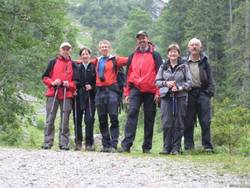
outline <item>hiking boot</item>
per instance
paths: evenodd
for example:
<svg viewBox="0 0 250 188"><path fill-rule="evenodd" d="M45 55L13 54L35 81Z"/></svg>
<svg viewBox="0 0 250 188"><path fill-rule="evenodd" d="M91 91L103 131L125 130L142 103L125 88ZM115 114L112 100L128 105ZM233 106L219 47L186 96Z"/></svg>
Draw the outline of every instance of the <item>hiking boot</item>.
<svg viewBox="0 0 250 188"><path fill-rule="evenodd" d="M188 150L191 151L189 150L194 150L194 145L187 145L189 146L185 146L184 149L188 151Z"/></svg>
<svg viewBox="0 0 250 188"><path fill-rule="evenodd" d="M118 152L121 153L130 153L130 149L122 147L118 149Z"/></svg>
<svg viewBox="0 0 250 188"><path fill-rule="evenodd" d="M62 150L68 151L69 150L69 146L59 146L59 149Z"/></svg>
<svg viewBox="0 0 250 188"><path fill-rule="evenodd" d="M41 149L47 150L51 149L52 146L47 144L44 145L40 147L43 148Z"/></svg>
<svg viewBox="0 0 250 188"><path fill-rule="evenodd" d="M171 154L174 155L179 155L179 152L177 151L172 151Z"/></svg>
<svg viewBox="0 0 250 188"><path fill-rule="evenodd" d="M143 149L143 153L147 154L151 154L151 153L150 149Z"/></svg>
<svg viewBox="0 0 250 188"><path fill-rule="evenodd" d="M109 147L104 147L101 149L101 153L102 152L110 153L111 152L111 148Z"/></svg>
<svg viewBox="0 0 250 188"><path fill-rule="evenodd" d="M95 149L93 145L86 145L85 148L86 151L95 151Z"/></svg>
<svg viewBox="0 0 250 188"><path fill-rule="evenodd" d="M171 153L169 150L163 149L165 150L163 150L160 152L158 153L161 155L167 155Z"/></svg>
<svg viewBox="0 0 250 188"><path fill-rule="evenodd" d="M209 153L213 153L213 149L211 148L204 148L203 151Z"/></svg>
<svg viewBox="0 0 250 188"><path fill-rule="evenodd" d="M75 149L75 151L80 151L82 148L82 143L77 143Z"/></svg>

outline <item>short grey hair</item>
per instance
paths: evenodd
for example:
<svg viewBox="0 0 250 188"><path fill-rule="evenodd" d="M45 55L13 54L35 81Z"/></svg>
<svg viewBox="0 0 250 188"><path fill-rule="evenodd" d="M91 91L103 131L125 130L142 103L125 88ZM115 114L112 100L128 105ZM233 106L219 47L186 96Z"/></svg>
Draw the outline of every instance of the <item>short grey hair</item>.
<svg viewBox="0 0 250 188"><path fill-rule="evenodd" d="M104 39L105 40L101 40L99 43L99 49L102 44L106 44L110 47L108 48L111 48L111 44L108 40Z"/></svg>
<svg viewBox="0 0 250 188"><path fill-rule="evenodd" d="M200 40L196 38L192 38L188 43L188 47L189 46L193 43L197 43L201 48L202 46L202 44Z"/></svg>

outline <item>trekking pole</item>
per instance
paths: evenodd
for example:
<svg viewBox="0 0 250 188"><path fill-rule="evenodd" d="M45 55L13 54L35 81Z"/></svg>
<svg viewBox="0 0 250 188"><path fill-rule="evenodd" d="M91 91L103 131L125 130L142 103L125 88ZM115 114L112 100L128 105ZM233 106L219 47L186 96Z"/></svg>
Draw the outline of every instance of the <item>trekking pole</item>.
<svg viewBox="0 0 250 188"><path fill-rule="evenodd" d="M175 109L176 111L175 106L175 95L173 91L172 96L172 110L173 120L175 123Z"/></svg>
<svg viewBox="0 0 250 188"><path fill-rule="evenodd" d="M91 104L90 93L91 92L87 91L88 93L88 97L89 107L89 111L91 119L92 122L92 111Z"/></svg>
<svg viewBox="0 0 250 188"><path fill-rule="evenodd" d="M77 107L76 103L77 99L76 101L76 96L75 94L74 100L74 104L75 112L74 116L75 120L75 131L76 137L75 135L77 141L77 134L78 136L77 131L78 127L77 118Z"/></svg>
<svg viewBox="0 0 250 188"><path fill-rule="evenodd" d="M63 92L64 96L63 101L63 105L62 118L61 129L62 127L62 132L63 134L64 126L65 113L65 109L66 97L66 87L64 87Z"/></svg>
<svg viewBox="0 0 250 188"><path fill-rule="evenodd" d="M55 103L58 93L58 86L57 86L53 89L55 89L55 93L52 104L49 115L48 116L48 120L49 122L52 115L54 109ZM46 132L48 132L48 127L46 127Z"/></svg>
<svg viewBox="0 0 250 188"><path fill-rule="evenodd" d="M58 86L56 86L55 89L55 94L53 99L52 106L50 112L50 116L52 114L55 104L56 99L58 94Z"/></svg>
<svg viewBox="0 0 250 188"><path fill-rule="evenodd" d="M119 101L118 109L118 113L121 114L121 112L124 108L123 103L123 95L121 94L119 94L119 96L118 103Z"/></svg>

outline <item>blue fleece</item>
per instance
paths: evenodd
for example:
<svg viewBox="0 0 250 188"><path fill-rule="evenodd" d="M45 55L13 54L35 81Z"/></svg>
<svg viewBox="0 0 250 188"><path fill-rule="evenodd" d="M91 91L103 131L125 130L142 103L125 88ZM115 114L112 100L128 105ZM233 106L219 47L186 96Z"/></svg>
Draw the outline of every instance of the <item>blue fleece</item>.
<svg viewBox="0 0 250 188"><path fill-rule="evenodd" d="M99 59L98 66L98 73L100 80L104 81L105 80L104 75L105 65L108 59L108 57L103 56Z"/></svg>

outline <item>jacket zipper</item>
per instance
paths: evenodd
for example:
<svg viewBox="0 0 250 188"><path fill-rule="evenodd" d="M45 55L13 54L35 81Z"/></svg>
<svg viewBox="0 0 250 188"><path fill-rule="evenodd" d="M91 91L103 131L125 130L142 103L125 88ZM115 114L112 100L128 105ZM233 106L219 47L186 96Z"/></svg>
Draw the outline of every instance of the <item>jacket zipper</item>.
<svg viewBox="0 0 250 188"><path fill-rule="evenodd" d="M140 76L139 83L141 82L142 78L142 63L144 60L144 53L143 51L142 56L139 66L139 72Z"/></svg>

